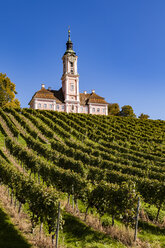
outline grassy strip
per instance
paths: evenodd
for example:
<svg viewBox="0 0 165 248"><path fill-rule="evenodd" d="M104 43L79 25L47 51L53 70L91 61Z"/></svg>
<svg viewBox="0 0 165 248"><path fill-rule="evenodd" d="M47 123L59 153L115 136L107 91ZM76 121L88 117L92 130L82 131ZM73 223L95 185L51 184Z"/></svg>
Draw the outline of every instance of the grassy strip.
<svg viewBox="0 0 165 248"><path fill-rule="evenodd" d="M165 248L165 228L161 228L150 223L139 221L139 231L138 236L141 240L149 242L151 245L152 243L152 247L157 248L162 247L160 248Z"/></svg>
<svg viewBox="0 0 165 248"><path fill-rule="evenodd" d="M32 247L15 227L11 222L11 221L9 217L5 212L3 208L0 205L0 247L5 248L28 248Z"/></svg>
<svg viewBox="0 0 165 248"><path fill-rule="evenodd" d="M67 213L64 213L63 217L65 222L63 229L63 233L60 234L60 238L64 243L67 248L94 248L122 248L127 247L122 244L121 243L114 240L109 236L97 231L94 231L93 229L86 225L81 221L77 218Z"/></svg>

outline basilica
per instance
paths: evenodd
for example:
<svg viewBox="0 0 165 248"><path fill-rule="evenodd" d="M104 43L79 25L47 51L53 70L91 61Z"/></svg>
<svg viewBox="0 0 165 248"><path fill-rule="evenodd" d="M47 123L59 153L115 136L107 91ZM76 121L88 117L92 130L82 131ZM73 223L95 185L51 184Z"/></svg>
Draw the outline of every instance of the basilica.
<svg viewBox="0 0 165 248"><path fill-rule="evenodd" d="M44 84L41 85L41 89L34 94L30 102L29 101L30 108L37 109L53 110L55 111L71 113L81 113L103 115L108 115L108 103L104 99L104 98L96 94L94 89L92 92L88 93L85 90L83 93L79 93L79 76L77 68L77 60L78 58L76 54L73 50L73 44L70 37L70 29L68 32L68 40L66 44L66 50L62 58L63 62L63 74L61 78L62 82L62 87L58 90L52 90L50 87L46 89Z"/></svg>

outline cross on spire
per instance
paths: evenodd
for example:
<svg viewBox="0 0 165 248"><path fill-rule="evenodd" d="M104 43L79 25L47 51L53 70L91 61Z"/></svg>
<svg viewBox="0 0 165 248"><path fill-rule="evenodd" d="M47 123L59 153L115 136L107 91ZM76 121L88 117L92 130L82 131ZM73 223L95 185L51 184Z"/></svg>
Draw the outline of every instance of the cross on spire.
<svg viewBox="0 0 165 248"><path fill-rule="evenodd" d="M70 41L71 40L70 37L70 26L68 26L68 40Z"/></svg>

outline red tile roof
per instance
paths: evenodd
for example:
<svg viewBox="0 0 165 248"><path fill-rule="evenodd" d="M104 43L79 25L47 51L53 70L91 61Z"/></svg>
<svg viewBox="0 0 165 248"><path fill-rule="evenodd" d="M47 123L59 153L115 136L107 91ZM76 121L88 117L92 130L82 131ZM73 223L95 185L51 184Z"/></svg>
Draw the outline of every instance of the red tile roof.
<svg viewBox="0 0 165 248"><path fill-rule="evenodd" d="M109 104L103 99L105 98L101 97L95 93L93 92L90 94L80 93L80 104L84 105L87 104L92 103Z"/></svg>
<svg viewBox="0 0 165 248"><path fill-rule="evenodd" d="M42 88L34 94L30 102L29 103L35 98L49 99L54 100L58 103L64 103L64 97L63 92L61 87L58 91L54 90L48 90L44 88ZM102 104L109 104L103 99L105 98L101 97L94 92L93 92L89 94L87 93L80 93L80 104L82 105L86 105L91 103Z"/></svg>

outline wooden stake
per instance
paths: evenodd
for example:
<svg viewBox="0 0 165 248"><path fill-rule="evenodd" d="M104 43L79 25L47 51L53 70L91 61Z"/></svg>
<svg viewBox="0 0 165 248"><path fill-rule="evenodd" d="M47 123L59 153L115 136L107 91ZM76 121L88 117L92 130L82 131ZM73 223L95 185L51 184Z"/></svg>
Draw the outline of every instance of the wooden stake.
<svg viewBox="0 0 165 248"><path fill-rule="evenodd" d="M56 237L56 244L55 248L58 248L58 243L59 229L60 215L60 203L59 201L58 212L57 224Z"/></svg>
<svg viewBox="0 0 165 248"><path fill-rule="evenodd" d="M140 197L138 197L137 211L136 219L135 228L134 238L134 242L136 242L137 236L138 222L139 213L140 201Z"/></svg>
<svg viewBox="0 0 165 248"><path fill-rule="evenodd" d="M72 207L74 210L74 186L72 184Z"/></svg>

